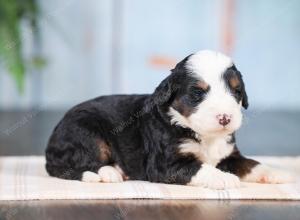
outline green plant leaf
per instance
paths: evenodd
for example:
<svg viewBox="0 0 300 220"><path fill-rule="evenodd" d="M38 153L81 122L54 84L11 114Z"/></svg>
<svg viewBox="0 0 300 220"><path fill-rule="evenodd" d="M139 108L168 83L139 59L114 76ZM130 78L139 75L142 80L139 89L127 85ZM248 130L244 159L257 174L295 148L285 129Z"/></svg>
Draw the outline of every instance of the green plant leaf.
<svg viewBox="0 0 300 220"><path fill-rule="evenodd" d="M22 42L23 38L22 34L20 30L22 21L26 20L30 23L32 30L33 35L37 32L38 28L37 22L39 14L39 8L36 0L0 0L0 54L1 62L9 72L14 79L19 92L22 93L24 89L24 81L26 69L26 63L22 53Z"/></svg>

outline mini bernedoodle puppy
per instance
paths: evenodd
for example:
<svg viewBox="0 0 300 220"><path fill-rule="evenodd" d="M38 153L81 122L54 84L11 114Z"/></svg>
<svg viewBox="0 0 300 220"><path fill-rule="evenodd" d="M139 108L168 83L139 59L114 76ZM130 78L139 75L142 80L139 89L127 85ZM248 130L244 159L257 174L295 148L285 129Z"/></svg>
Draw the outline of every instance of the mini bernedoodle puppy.
<svg viewBox="0 0 300 220"><path fill-rule="evenodd" d="M168 77L162 81L151 95L122 95L102 96L80 104L68 111L56 127L51 135L46 152L46 169L51 176L87 182L121 182L125 180L140 180L172 184L181 184L206 187L214 189L234 188L240 186L240 181L266 183L284 183L294 181L289 173L265 166L254 160L244 157L237 148L234 133L242 124L242 107L246 109L249 105L242 76L230 58L218 52L205 50L192 54L177 64Z"/></svg>

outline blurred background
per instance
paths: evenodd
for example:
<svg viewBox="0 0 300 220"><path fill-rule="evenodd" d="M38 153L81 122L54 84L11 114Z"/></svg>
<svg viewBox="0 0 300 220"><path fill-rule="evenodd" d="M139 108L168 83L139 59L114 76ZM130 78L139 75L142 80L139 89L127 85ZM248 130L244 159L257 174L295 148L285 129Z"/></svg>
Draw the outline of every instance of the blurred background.
<svg viewBox="0 0 300 220"><path fill-rule="evenodd" d="M0 0L0 155L14 155L43 154L49 136L53 128L67 109L80 102L105 94L128 93L151 93L176 63L191 53L204 49L218 50L232 56L237 66L243 74L250 102L250 109L245 112L244 123L236 138L243 153L254 155L300 155L300 41L300 1L296 0L192 0L188 1L180 0L151 1L129 0L10 0Z"/></svg>

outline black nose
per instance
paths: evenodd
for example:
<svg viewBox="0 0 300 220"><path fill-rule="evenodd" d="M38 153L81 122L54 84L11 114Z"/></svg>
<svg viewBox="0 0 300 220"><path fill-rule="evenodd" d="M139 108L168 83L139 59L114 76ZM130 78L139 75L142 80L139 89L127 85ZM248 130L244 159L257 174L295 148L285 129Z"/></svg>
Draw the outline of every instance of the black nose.
<svg viewBox="0 0 300 220"><path fill-rule="evenodd" d="M217 115L217 118L220 125L225 126L230 123L231 119L231 117L229 115L225 114L221 114Z"/></svg>

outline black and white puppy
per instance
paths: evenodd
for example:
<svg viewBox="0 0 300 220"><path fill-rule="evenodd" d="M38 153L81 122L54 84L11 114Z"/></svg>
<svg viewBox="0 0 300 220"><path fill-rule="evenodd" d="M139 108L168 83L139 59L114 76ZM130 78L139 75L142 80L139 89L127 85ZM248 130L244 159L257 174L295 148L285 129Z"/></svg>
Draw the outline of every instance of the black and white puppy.
<svg viewBox="0 0 300 220"><path fill-rule="evenodd" d="M283 183L292 181L292 177L287 173L264 166L253 160L243 157L236 146L234 132L241 126L242 120L241 107L248 108L248 101L242 76L230 58L218 52L205 50L198 52L187 57L176 65L169 76L161 82L152 95L124 95L102 96L78 105L68 111L53 131L46 152L46 169L51 176L67 179L80 180L87 182L120 182L126 180L141 180L173 184L185 184L218 189L239 187L241 181L268 183Z"/></svg>

